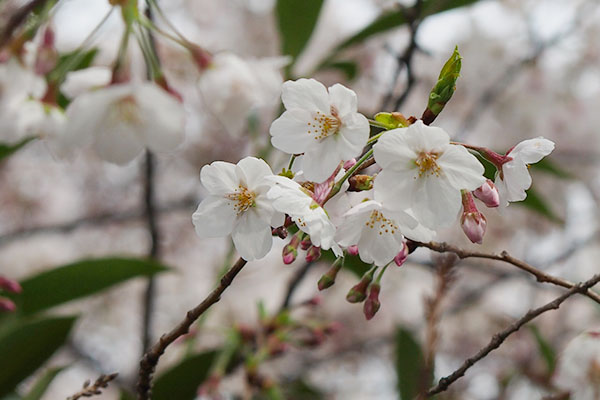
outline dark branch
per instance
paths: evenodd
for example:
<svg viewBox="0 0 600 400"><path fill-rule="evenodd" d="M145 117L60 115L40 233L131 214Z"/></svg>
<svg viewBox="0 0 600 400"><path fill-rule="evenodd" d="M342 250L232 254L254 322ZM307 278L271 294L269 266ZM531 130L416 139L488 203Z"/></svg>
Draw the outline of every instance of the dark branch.
<svg viewBox="0 0 600 400"><path fill-rule="evenodd" d="M108 375L101 375L91 386L89 381L86 381L83 385L83 389L77 393L67 398L67 400L76 400L84 397L86 398L91 397L97 395L101 395L102 393L101 389L107 388L109 383L117 377L119 373L115 373Z"/></svg>
<svg viewBox="0 0 600 400"><path fill-rule="evenodd" d="M197 306L187 312L185 318L174 328L169 332L161 336L158 342L153 345L144 355L140 363L139 376L137 386L137 392L138 400L146 400L150 399L152 380L152 376L160 358L168 346L173 343L176 339L188 333L191 325L207 310L214 304L219 301L222 294L231 284L233 280L246 264L245 260L240 258L225 274L221 279L219 285Z"/></svg>
<svg viewBox="0 0 600 400"><path fill-rule="evenodd" d="M521 327L547 311L558 309L563 302L575 294L585 294L589 292L589 289L600 281L600 274L597 274L589 280L575 285L568 291L561 296L539 308L529 310L522 318L518 320L502 331L494 335L488 344L477 352L474 356L467 359L456 371L440 380L437 385L428 391L428 396L432 396L447 390L449 386L464 375L466 371L479 361L488 355L492 351L499 347L511 334L519 330Z"/></svg>
<svg viewBox="0 0 600 400"><path fill-rule="evenodd" d="M280 312L289 307L294 293L297 288L306 275L314 263L307 262L300 267L289 281L287 290L284 299L280 308Z"/></svg>

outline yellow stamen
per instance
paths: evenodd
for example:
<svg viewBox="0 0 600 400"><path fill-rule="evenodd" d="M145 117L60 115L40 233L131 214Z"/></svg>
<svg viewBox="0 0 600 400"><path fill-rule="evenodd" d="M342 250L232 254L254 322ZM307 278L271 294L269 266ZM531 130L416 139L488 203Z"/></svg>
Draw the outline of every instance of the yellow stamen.
<svg viewBox="0 0 600 400"><path fill-rule="evenodd" d="M236 190L232 193L226 194L225 197L233 202L228 205L232 205L238 216L250 208L256 206L255 200L256 194L247 188L240 184Z"/></svg>
<svg viewBox="0 0 600 400"><path fill-rule="evenodd" d="M415 162L419 169L419 177L426 175L437 176L438 178L441 174L441 168L438 166L437 161L439 154L437 153L431 153L421 152Z"/></svg>
<svg viewBox="0 0 600 400"><path fill-rule="evenodd" d="M314 135L314 140L321 140L329 136L338 132L342 124L341 119L339 118L337 109L332 105L330 110L331 114L329 115L317 111L316 115L314 116L313 121L308 123L308 129L307 133Z"/></svg>

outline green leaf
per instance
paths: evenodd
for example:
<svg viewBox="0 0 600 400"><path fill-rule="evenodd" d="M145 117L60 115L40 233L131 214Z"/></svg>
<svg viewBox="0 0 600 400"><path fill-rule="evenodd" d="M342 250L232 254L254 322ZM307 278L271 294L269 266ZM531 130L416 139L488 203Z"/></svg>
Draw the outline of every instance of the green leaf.
<svg viewBox="0 0 600 400"><path fill-rule="evenodd" d="M573 179L574 177L572 174L553 162L550 158L544 158L536 163L531 165L532 169L551 174L559 178L566 179Z"/></svg>
<svg viewBox="0 0 600 400"><path fill-rule="evenodd" d="M401 127L406 127L410 124L408 122L402 114L395 112L390 113L388 112L379 112L374 116L374 120L384 125L387 130L395 129Z"/></svg>
<svg viewBox="0 0 600 400"><path fill-rule="evenodd" d="M398 27L404 25L407 21L402 10L395 11L386 11L370 24L354 35L342 42L335 48L334 53L336 53L355 44L359 43L372 36L384 33L390 30ZM444 1L436 0L425 0L423 3L423 17L464 6L474 3L479 0L448 0Z"/></svg>
<svg viewBox="0 0 600 400"><path fill-rule="evenodd" d="M345 255L343 267L353 273L360 278L371 268L371 265L365 263L360 260L359 256ZM324 261L330 264L333 264L337 258L330 249L322 252L322 257L321 255L320 261Z"/></svg>
<svg viewBox="0 0 600 400"><path fill-rule="evenodd" d="M0 143L0 161L8 157L22 148L28 143L36 138L32 137L28 137L30 138L26 138L19 142L13 145L11 145Z"/></svg>
<svg viewBox="0 0 600 400"><path fill-rule="evenodd" d="M62 54L59 58L54 70L68 66L71 67L67 70L74 71L84 69L90 67L98 52L98 48L93 48L86 51L74 51Z"/></svg>
<svg viewBox="0 0 600 400"><path fill-rule="evenodd" d="M429 97L427 109L423 115L423 120L425 124L429 125L439 114L454 94L456 87L456 82L460 74L462 63L462 58L456 46L454 51L443 67L439 75L438 80L431 91Z"/></svg>
<svg viewBox="0 0 600 400"><path fill-rule="evenodd" d="M560 224L564 224L564 221L558 216L554 213L544 198L539 195L532 187L527 191L527 195L526 199L520 202L516 202L512 204L520 205L538 213L539 214L546 217L553 222Z"/></svg>
<svg viewBox="0 0 600 400"><path fill-rule="evenodd" d="M22 400L40 400L56 376L67 367L55 367L47 370L38 380L29 392Z"/></svg>
<svg viewBox="0 0 600 400"><path fill-rule="evenodd" d="M184 360L159 376L156 380L152 390L152 400L170 400L174 399L181 400L193 400L196 396L198 387L207 379L213 363L217 357L218 351L208 351L192 356Z"/></svg>
<svg viewBox="0 0 600 400"><path fill-rule="evenodd" d="M402 400L413 400L418 394L419 388L423 378L424 362L424 356L420 344L416 341L411 332L399 326L396 333L396 362L397 384L398 391Z"/></svg>
<svg viewBox="0 0 600 400"><path fill-rule="evenodd" d="M136 397L130 393L126 391L122 390L120 393L120 400L136 400Z"/></svg>
<svg viewBox="0 0 600 400"><path fill-rule="evenodd" d="M17 310L21 315L32 314L60 304L96 293L104 289L136 277L148 277L167 270L168 268L154 261L138 259L118 258L103 258L97 259L84 260L40 273L21 282L23 290L21 294L12 296L17 304Z"/></svg>
<svg viewBox="0 0 600 400"><path fill-rule="evenodd" d="M548 376L552 374L555 368L556 364L556 354L554 350L548 341L544 338L536 325L529 325L529 328L533 335L537 343L538 349L546 364L548 372Z"/></svg>
<svg viewBox="0 0 600 400"><path fill-rule="evenodd" d="M45 363L60 346L65 342L76 319L75 317L51 317L41 319L22 321L14 326L0 338L0 372L0 397L12 392L17 384L29 376Z"/></svg>
<svg viewBox="0 0 600 400"><path fill-rule="evenodd" d="M359 72L359 68L357 63L353 61L341 61L337 62L333 62L329 64L323 66L322 69L336 69L345 74L347 80L354 80L357 76Z"/></svg>
<svg viewBox="0 0 600 400"><path fill-rule="evenodd" d="M281 386L285 396L285 399L292 400L321 400L326 398L325 394L317 388L311 385L304 380L298 379Z"/></svg>
<svg viewBox="0 0 600 400"><path fill-rule="evenodd" d="M282 54L293 56L294 62L305 47L316 25L321 8L323 4L323 0L277 0L276 11L278 26L281 38Z"/></svg>

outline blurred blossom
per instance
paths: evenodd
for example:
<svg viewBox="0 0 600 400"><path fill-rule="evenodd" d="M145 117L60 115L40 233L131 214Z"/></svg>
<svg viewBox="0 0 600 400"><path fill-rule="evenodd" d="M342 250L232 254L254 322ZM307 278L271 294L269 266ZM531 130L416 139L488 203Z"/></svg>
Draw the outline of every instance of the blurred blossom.
<svg viewBox="0 0 600 400"><path fill-rule="evenodd" d="M600 396L600 332L596 331L588 331L578 336L568 344L559 358L555 375L554 376L554 383L560 388L569 392L572 400L597 400Z"/></svg>
<svg viewBox="0 0 600 400"><path fill-rule="evenodd" d="M244 59L232 53L218 53L213 57L209 66L202 72L198 82L200 92L204 100L204 104L209 110L224 126L231 135L241 135L248 127L249 119L263 111L276 108L283 80L280 70L291 61L286 57L260 58Z"/></svg>

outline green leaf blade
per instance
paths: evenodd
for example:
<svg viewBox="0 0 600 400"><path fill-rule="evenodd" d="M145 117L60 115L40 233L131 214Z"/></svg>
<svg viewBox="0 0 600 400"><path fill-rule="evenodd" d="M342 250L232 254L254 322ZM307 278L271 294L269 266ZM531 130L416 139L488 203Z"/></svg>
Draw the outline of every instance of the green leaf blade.
<svg viewBox="0 0 600 400"><path fill-rule="evenodd" d="M396 361L397 387L401 400L412 400L419 394L420 384L423 378L424 364L424 359L423 352L420 345L409 330L399 327L396 333Z"/></svg>
<svg viewBox="0 0 600 400"><path fill-rule="evenodd" d="M218 351L210 351L198 354L188 358L161 374L155 381L152 391L152 400L169 400L173 399L182 400L192 400L196 398L197 390L200 385L207 379L213 363L216 359Z"/></svg>
<svg viewBox="0 0 600 400"><path fill-rule="evenodd" d="M20 315L29 315L52 307L60 304L96 293L102 290L135 277L149 277L161 272L168 270L168 268L154 261L137 259L121 258L103 258L97 259L84 260L43 272L21 282L23 290L20 295L13 296L17 304L17 310Z"/></svg>
<svg viewBox="0 0 600 400"><path fill-rule="evenodd" d="M52 356L55 351L65 343L77 317L51 317L47 318L27 321L22 321L14 326L0 337L0 372L0 398L13 391L16 385L32 374Z"/></svg>
<svg viewBox="0 0 600 400"><path fill-rule="evenodd" d="M40 400L56 376L66 368L64 367L57 367L47 370L42 376L35 384L25 397L23 397L23 400Z"/></svg>

